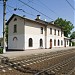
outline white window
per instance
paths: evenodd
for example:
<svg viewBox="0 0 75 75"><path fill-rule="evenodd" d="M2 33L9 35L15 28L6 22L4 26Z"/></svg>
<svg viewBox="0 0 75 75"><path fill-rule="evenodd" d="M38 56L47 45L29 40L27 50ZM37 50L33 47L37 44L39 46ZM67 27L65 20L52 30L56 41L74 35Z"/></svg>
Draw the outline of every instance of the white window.
<svg viewBox="0 0 75 75"><path fill-rule="evenodd" d="M52 28L50 28L50 34L52 34Z"/></svg>
<svg viewBox="0 0 75 75"><path fill-rule="evenodd" d="M43 27L41 27L41 34L43 34Z"/></svg>

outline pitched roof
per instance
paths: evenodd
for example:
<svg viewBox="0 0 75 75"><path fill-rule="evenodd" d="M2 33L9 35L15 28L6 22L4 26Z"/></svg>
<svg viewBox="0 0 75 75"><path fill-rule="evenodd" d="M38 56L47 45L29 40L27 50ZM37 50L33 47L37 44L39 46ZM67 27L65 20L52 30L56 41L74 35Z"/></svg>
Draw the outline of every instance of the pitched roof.
<svg viewBox="0 0 75 75"><path fill-rule="evenodd" d="M61 27L55 24L53 24L49 22L47 22L43 20L38 19L37 21L37 19L33 20L20 16L16 14L13 14L9 19L6 24L7 26L15 15L16 16L17 16L24 19L31 21L38 23L40 23L46 26L49 25L51 25L61 29Z"/></svg>

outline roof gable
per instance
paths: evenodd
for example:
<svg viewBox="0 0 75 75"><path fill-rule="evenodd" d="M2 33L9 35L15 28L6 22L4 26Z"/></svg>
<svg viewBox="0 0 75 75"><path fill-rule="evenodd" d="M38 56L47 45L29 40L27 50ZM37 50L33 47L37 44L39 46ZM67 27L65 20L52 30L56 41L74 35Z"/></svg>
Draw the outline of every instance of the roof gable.
<svg viewBox="0 0 75 75"><path fill-rule="evenodd" d="M23 17L15 14L13 14L7 22L6 25L8 25L15 15L16 16L17 16L23 19L25 19L33 22L42 24L46 26L48 25L52 25L56 27L61 29L61 27L57 25L53 24L52 23L41 20L33 20L26 18Z"/></svg>

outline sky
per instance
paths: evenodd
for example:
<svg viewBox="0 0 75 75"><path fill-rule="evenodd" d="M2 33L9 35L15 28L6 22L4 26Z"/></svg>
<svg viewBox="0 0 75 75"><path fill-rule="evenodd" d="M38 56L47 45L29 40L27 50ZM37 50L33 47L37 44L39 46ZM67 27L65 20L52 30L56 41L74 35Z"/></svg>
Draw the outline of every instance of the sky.
<svg viewBox="0 0 75 75"><path fill-rule="evenodd" d="M71 21L74 26L75 27L75 9L72 8L68 3L68 2L75 8L75 0L66 0L68 1L64 0L20 0L22 1L28 5L41 12L41 13L38 12L34 10L22 3L18 0L7 0L6 5L6 20L8 20L11 16L13 14L17 14L22 16L25 15L25 17L35 20L33 19L36 19L36 16L39 15L40 15L41 19L43 20L47 19L45 20L49 22L56 20L58 17L61 18L68 20L66 21ZM0 1L0 37L2 37L3 27L3 3L4 2ZM14 8L18 8L19 10L14 11ZM74 29L71 31L75 31L75 28ZM40 14L43 13L44 15ZM44 16L45 14L47 16ZM20 10L21 9L23 10Z"/></svg>

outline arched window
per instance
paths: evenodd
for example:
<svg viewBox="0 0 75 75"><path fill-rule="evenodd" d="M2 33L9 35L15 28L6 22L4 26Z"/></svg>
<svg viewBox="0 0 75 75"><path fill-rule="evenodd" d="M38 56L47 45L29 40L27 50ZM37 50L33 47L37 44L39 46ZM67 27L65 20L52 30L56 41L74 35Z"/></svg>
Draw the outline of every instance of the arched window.
<svg viewBox="0 0 75 75"><path fill-rule="evenodd" d="M58 47L60 45L60 41L58 39Z"/></svg>
<svg viewBox="0 0 75 75"><path fill-rule="evenodd" d="M29 47L32 47L33 46L33 42L32 38L29 38Z"/></svg>
<svg viewBox="0 0 75 75"><path fill-rule="evenodd" d="M67 41L67 46L68 44L68 39Z"/></svg>
<svg viewBox="0 0 75 75"><path fill-rule="evenodd" d="M56 40L54 40L54 46L56 46Z"/></svg>
<svg viewBox="0 0 75 75"><path fill-rule="evenodd" d="M14 42L14 40L18 40L17 36L16 38L15 36L13 39Z"/></svg>
<svg viewBox="0 0 75 75"><path fill-rule="evenodd" d="M14 18L14 21L17 21L17 18Z"/></svg>
<svg viewBox="0 0 75 75"><path fill-rule="evenodd" d="M61 39L61 45L63 45L63 41Z"/></svg>
<svg viewBox="0 0 75 75"><path fill-rule="evenodd" d="M44 40L40 39L40 47L43 47L43 41Z"/></svg>

